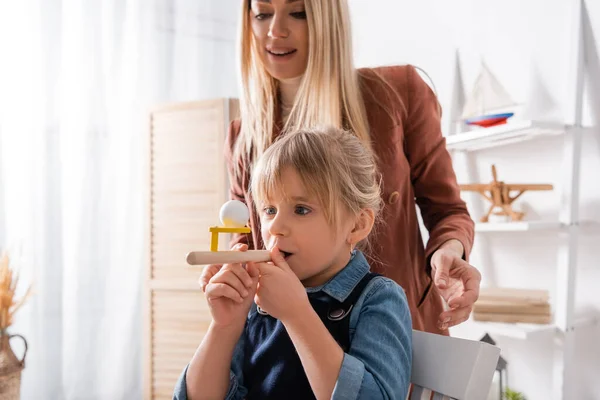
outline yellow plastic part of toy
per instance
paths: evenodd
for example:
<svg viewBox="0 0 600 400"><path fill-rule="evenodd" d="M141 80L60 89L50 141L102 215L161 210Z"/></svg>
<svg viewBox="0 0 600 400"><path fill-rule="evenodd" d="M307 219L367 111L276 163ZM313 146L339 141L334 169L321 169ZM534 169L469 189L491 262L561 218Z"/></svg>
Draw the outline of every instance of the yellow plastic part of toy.
<svg viewBox="0 0 600 400"><path fill-rule="evenodd" d="M210 227L209 231L211 232L210 251L218 251L218 237L219 233L251 233L251 229L248 227L220 227L216 226L214 227Z"/></svg>

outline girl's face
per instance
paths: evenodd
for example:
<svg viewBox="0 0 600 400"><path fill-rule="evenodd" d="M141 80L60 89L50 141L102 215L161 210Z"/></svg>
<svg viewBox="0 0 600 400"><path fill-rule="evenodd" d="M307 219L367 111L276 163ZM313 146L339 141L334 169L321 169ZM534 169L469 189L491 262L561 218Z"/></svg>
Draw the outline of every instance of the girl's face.
<svg viewBox="0 0 600 400"><path fill-rule="evenodd" d="M265 244L268 249L278 246L290 267L306 287L313 287L323 284L343 268L349 262L351 249L348 241L356 221L349 211L343 213L340 206L338 210L336 226L331 226L322 207L319 202L305 187L296 171L288 167L283 172L281 181L283 186L265 202L257 202L261 223L261 233Z"/></svg>
<svg viewBox="0 0 600 400"><path fill-rule="evenodd" d="M306 69L308 58L309 39L307 18L305 9L304 0L251 0L251 8L249 15L253 35L258 53L264 66L271 76L278 80L296 78L303 74Z"/></svg>

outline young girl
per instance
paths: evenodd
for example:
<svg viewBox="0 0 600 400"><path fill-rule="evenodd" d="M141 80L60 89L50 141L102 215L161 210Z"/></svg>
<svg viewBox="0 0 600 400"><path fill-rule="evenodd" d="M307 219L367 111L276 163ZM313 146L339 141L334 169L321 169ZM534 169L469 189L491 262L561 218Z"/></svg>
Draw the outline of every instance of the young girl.
<svg viewBox="0 0 600 400"><path fill-rule="evenodd" d="M381 204L379 177L373 157L356 136L339 129L302 130L284 135L261 156L253 172L252 190L261 220L261 236L271 253L273 262L225 265L210 280L205 291L213 319L207 333L177 385L174 399L187 399L405 399L408 390L412 358L410 313L404 290L392 280L369 272L370 266L357 246L362 245L374 226ZM246 251L246 245L237 245L237 250Z"/></svg>

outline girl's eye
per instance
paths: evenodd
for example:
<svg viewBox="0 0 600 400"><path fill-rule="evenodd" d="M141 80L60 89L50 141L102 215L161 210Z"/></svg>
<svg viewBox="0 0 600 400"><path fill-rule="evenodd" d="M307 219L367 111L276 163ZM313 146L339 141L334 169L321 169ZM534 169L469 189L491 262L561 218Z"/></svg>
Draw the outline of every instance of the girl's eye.
<svg viewBox="0 0 600 400"><path fill-rule="evenodd" d="M270 16L272 14L263 13L259 13L255 15L255 19L259 20L263 20Z"/></svg>
<svg viewBox="0 0 600 400"><path fill-rule="evenodd" d="M311 211L311 210L303 206L297 206L295 209L295 213L299 215L306 215L310 213Z"/></svg>
<svg viewBox="0 0 600 400"><path fill-rule="evenodd" d="M290 15L295 18L298 19L306 19L307 17L306 12L304 11L300 11L298 12L292 12Z"/></svg>
<svg viewBox="0 0 600 400"><path fill-rule="evenodd" d="M276 209L273 207L265 207L264 209L263 207L263 212L267 215L275 215L276 213Z"/></svg>

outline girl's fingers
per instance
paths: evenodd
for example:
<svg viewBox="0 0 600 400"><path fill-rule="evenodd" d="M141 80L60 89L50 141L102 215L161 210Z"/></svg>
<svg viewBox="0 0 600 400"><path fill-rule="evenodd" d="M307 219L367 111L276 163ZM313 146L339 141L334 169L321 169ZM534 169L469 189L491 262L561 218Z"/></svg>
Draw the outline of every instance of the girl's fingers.
<svg viewBox="0 0 600 400"><path fill-rule="evenodd" d="M223 270L226 271L230 271L237 276L240 281L248 288L252 287L252 279L250 275L246 269L240 264L226 264Z"/></svg>
<svg viewBox="0 0 600 400"><path fill-rule="evenodd" d="M231 250L247 251L248 249L248 245L244 243L238 243L232 247Z"/></svg>
<svg viewBox="0 0 600 400"><path fill-rule="evenodd" d="M211 279L210 283L218 283L225 284L231 287L238 292L241 297L246 297L248 294L248 289L236 273L232 269L228 269L226 265L213 279Z"/></svg>
<svg viewBox="0 0 600 400"><path fill-rule="evenodd" d="M230 286L224 283L212 283L212 282L207 285L206 291L206 295L207 299L211 300L212 299L227 298L238 303L242 303L243 299L240 295L237 290Z"/></svg>
<svg viewBox="0 0 600 400"><path fill-rule="evenodd" d="M277 246L276 246L271 249L271 256L274 264L284 270L292 272L291 271L291 269L285 260L284 256L282 254Z"/></svg>
<svg viewBox="0 0 600 400"><path fill-rule="evenodd" d="M212 264L214 265L209 265L204 268L201 275L199 279L199 283L203 292L206 292L206 287L214 276L221 271L224 266L220 264ZM248 275L247 272L241 267L241 271L236 269L234 271L247 286L251 288L252 281L249 276L247 279L244 275ZM247 244L239 243L232 247L232 250L245 251L248 249ZM225 267L229 266L227 263Z"/></svg>
<svg viewBox="0 0 600 400"><path fill-rule="evenodd" d="M272 263L254 263L254 266L257 270L260 276L267 276L275 274L275 273L281 269Z"/></svg>
<svg viewBox="0 0 600 400"><path fill-rule="evenodd" d="M246 270L248 274L249 274L251 278L258 278L260 274L260 271L255 262L248 262L246 265Z"/></svg>
<svg viewBox="0 0 600 400"><path fill-rule="evenodd" d="M214 264L213 265L209 265L204 268L201 275L199 279L199 283L203 292L207 291L206 290L206 287L210 281L212 277L213 277L219 272L222 267L222 265L218 265Z"/></svg>
<svg viewBox="0 0 600 400"><path fill-rule="evenodd" d="M244 285L248 288L252 287L252 279L244 267L239 263L234 264L225 264L224 269L232 271L240 280ZM243 243L239 243L232 247L232 250L242 251L248 251L248 245Z"/></svg>

